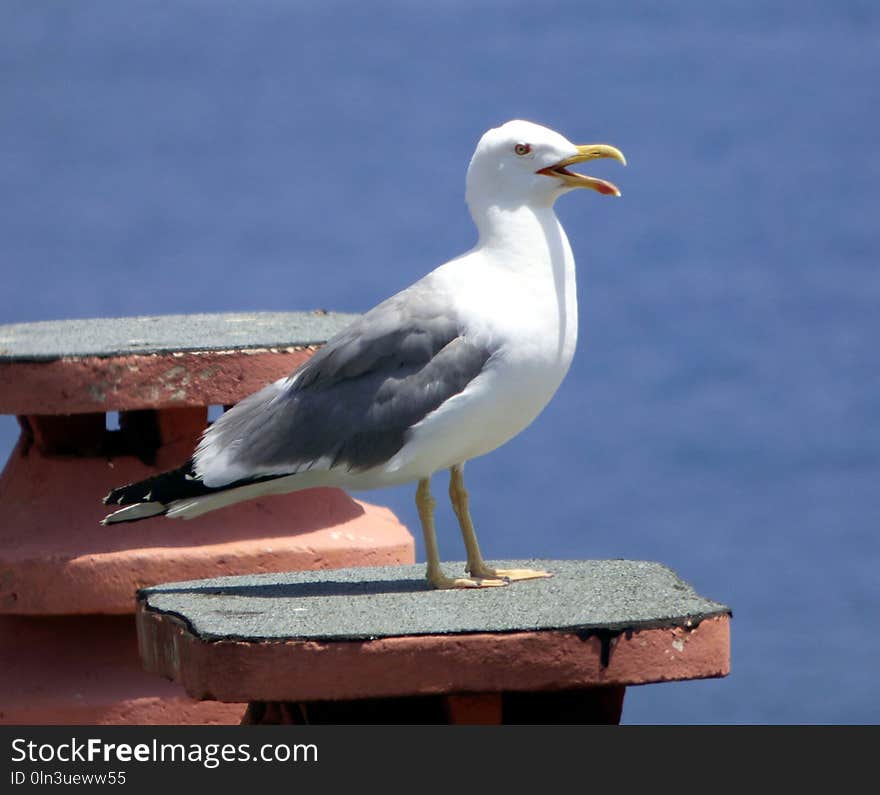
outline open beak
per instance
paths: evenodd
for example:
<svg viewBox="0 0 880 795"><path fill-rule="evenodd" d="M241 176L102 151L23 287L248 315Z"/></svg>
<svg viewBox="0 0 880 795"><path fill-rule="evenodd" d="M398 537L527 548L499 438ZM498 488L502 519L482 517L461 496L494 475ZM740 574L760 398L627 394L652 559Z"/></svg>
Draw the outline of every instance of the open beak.
<svg viewBox="0 0 880 795"><path fill-rule="evenodd" d="M589 188L605 195L621 196L621 192L615 185L607 181L569 171L567 167L574 164L602 158L612 158L626 165L626 161L622 152L613 146L602 144L594 144L577 146L577 154L554 165L541 169L537 173L561 179L565 184L575 188Z"/></svg>

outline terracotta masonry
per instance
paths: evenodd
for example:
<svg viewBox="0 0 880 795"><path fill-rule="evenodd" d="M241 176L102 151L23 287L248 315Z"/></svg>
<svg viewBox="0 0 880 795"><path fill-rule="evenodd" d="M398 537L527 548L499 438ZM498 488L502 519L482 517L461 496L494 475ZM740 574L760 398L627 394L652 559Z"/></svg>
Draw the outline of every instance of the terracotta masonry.
<svg viewBox="0 0 880 795"><path fill-rule="evenodd" d="M359 501L336 489L319 489L245 503L189 521L153 521L104 527L97 524L106 512L101 500L111 488L178 465L189 457L207 422L209 406L227 406L288 373L308 358L321 343L350 320L350 316L319 312L225 314L53 322L0 326L0 413L17 415L23 431L0 479L0 723L238 723L245 705L194 701L179 687L144 672L138 659L134 617L136 590L158 583L223 575L406 563L414 561L413 538L389 510Z"/></svg>
<svg viewBox="0 0 880 795"><path fill-rule="evenodd" d="M138 631L141 657L147 669L180 682L194 698L250 703L245 723L619 723L627 686L727 675L730 655L730 609L701 596L664 565L646 561L602 560L597 561L514 561L495 564L504 567L536 566L553 572L554 577L517 583L507 588L435 592L426 585L423 566L400 566L233 577L161 585L139 592ZM448 564L450 570L461 570L464 564Z"/></svg>

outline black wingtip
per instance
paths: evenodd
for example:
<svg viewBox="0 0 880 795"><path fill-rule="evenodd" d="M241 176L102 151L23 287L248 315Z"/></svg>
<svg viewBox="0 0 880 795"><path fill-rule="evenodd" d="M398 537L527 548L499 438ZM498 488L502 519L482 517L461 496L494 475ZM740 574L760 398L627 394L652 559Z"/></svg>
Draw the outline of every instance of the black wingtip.
<svg viewBox="0 0 880 795"><path fill-rule="evenodd" d="M116 505L125 504L126 497L131 496L132 498L131 502L138 502L142 500L138 494L139 488L143 482L136 482L112 489L103 499L103 505ZM132 491L136 492L133 495Z"/></svg>
<svg viewBox="0 0 880 795"><path fill-rule="evenodd" d="M103 505L124 506L146 503L169 503L175 500L190 497L200 496L214 491L195 476L192 459L177 469L157 474L136 482L127 484L113 489L103 498Z"/></svg>

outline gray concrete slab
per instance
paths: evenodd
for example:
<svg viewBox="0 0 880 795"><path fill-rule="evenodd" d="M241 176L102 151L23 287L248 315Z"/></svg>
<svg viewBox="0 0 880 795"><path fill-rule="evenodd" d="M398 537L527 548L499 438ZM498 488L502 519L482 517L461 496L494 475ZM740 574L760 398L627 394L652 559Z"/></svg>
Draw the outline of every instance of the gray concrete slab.
<svg viewBox="0 0 880 795"><path fill-rule="evenodd" d="M322 344L354 319L356 315L319 311L307 312L250 312L48 321L0 325L0 361L49 361L66 357L110 356L191 351L205 351L295 347Z"/></svg>
<svg viewBox="0 0 880 795"><path fill-rule="evenodd" d="M229 577L161 585L138 592L148 609L175 615L186 621L192 632L203 640L236 639L252 641L291 639L333 640L385 638L391 636L553 630L613 630L692 625L707 617L731 613L727 606L703 597L667 567L655 562L620 560L554 561L504 561L493 565L506 568L535 567L553 571L553 578L521 581L504 588L440 591L428 589L423 565L364 568ZM447 573L463 572L463 563L446 563Z"/></svg>

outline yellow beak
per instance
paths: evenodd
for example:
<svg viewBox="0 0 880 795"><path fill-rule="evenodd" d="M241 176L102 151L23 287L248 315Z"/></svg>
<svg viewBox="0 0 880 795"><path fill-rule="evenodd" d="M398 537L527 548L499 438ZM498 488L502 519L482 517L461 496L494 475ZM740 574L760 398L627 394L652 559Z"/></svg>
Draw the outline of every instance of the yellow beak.
<svg viewBox="0 0 880 795"><path fill-rule="evenodd" d="M567 170L567 166L586 161L603 158L609 158L617 160L626 166L626 160L622 152L615 147L603 144L577 145L577 154L554 165L540 170L536 173L559 178L568 185L578 188L589 188L605 195L621 196L621 192L615 185L607 181L573 172Z"/></svg>

